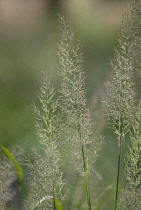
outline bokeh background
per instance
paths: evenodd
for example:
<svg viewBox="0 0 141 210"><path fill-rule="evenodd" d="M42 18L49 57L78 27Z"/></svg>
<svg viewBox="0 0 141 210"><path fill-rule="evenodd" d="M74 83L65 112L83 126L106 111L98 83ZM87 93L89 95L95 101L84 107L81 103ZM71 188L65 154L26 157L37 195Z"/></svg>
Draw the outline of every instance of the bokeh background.
<svg viewBox="0 0 141 210"><path fill-rule="evenodd" d="M42 75L42 71L48 71L57 83L57 70L56 65L57 57L58 25L58 13L65 13L71 21L73 29L77 37L82 43L82 50L85 58L84 62L86 78L87 96L90 104L95 107L97 113L97 128L105 137L100 155L94 169L98 172L102 190L112 185L115 186L116 168L116 149L117 145L114 137L108 129L105 129L106 125L105 117L101 113L100 102L105 93L105 82L109 77L111 70L110 63L114 53L114 50L117 44L118 35L120 28L122 17L127 8L127 0L39 0L1 0L0 3L0 141L3 146L10 148L16 145L22 145L27 156L30 153L32 145L36 145L37 140L34 127L35 121L32 110L32 104L36 103ZM108 202L106 199L104 209L112 210L113 198L113 189L107 193ZM70 207L66 209L75 209L69 202ZM76 181L69 176L72 183Z"/></svg>

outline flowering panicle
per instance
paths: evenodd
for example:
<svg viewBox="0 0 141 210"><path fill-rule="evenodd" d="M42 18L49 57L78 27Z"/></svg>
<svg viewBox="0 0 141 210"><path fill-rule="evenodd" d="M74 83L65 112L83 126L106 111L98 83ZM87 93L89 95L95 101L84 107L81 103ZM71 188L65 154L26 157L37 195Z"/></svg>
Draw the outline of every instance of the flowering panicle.
<svg viewBox="0 0 141 210"><path fill-rule="evenodd" d="M90 110L87 103L86 96L85 82L85 78L83 70L83 58L82 54L80 50L80 43L78 42L75 43L74 35L68 22L61 16L60 36L59 51L59 73L61 77L62 81L61 86L61 108L64 115L66 119L66 130L67 136L69 143L73 145L73 161L74 165L78 168L81 174L88 173L91 166L89 163L89 147L94 141L92 141L92 123L90 115ZM95 160L96 154L95 151L93 155L93 160Z"/></svg>
<svg viewBox="0 0 141 210"><path fill-rule="evenodd" d="M137 109L137 113L135 117L135 122L133 127L133 131L130 135L131 140L131 144L129 148L129 151L127 155L126 165L124 177L124 184L123 191L121 199L121 206L124 206L124 209L127 210L127 209L130 210L134 209L135 210L139 210L141 207L141 162L141 101L140 99L139 105Z"/></svg>
<svg viewBox="0 0 141 210"><path fill-rule="evenodd" d="M141 46L141 34L140 30L141 24L141 2L137 0L130 0L130 10L129 14L126 14L123 20L119 37L119 45L116 50L115 57L114 61L112 62L113 72L111 81L107 83L107 89L108 95L106 100L106 104L107 114L110 123L116 133L119 128L123 130L122 131L125 135L129 130L132 125L134 117L134 105L136 100L135 91L134 77L136 72L140 72Z"/></svg>
<svg viewBox="0 0 141 210"><path fill-rule="evenodd" d="M116 191L115 206L115 210L117 209L117 205L119 189L120 173L121 157L122 147L122 143L125 136L132 128L134 124L134 120L136 112L136 102L135 79L135 73L139 72L140 68L140 64L141 54L140 50L141 48L141 36L140 29L141 23L140 19L141 7L141 1L135 0L134 1L130 0L130 10L129 14L126 14L122 24L121 31L119 37L119 45L117 49L116 49L114 61L113 60L112 65L113 71L111 80L107 84L107 96L105 104L106 106L106 111L110 126L113 130L117 137L118 143L118 163L117 182Z"/></svg>
<svg viewBox="0 0 141 210"><path fill-rule="evenodd" d="M60 202L62 198L61 191L63 185L62 176L62 172L60 172L61 158L60 153L58 148L60 132L60 121L61 117L58 113L58 101L55 97L55 93L53 88L50 84L50 78L44 73L44 80L42 84L41 91L39 99L40 105L41 103L41 107L39 110L35 105L34 110L36 118L36 130L37 136L41 145L41 150L43 152L39 155L35 148L33 150L33 154L34 156L31 161L29 157L28 163L27 163L31 171L30 184L30 192L26 202L29 209L44 209L48 208L55 209L55 204L57 198Z"/></svg>

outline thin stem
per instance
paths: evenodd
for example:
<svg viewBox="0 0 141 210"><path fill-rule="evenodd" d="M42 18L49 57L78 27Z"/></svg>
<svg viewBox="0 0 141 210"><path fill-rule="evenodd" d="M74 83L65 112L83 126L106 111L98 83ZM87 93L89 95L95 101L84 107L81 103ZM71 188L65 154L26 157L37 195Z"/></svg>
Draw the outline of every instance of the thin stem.
<svg viewBox="0 0 141 210"><path fill-rule="evenodd" d="M55 200L55 196L54 187L54 183L53 185L53 209L55 210L56 209Z"/></svg>
<svg viewBox="0 0 141 210"><path fill-rule="evenodd" d="M119 191L119 178L120 170L120 166L121 158L120 160L120 155L119 153L118 160L118 167L117 178L116 191L115 205L115 210L117 209L118 193Z"/></svg>
<svg viewBox="0 0 141 210"><path fill-rule="evenodd" d="M120 175L121 161L121 154L122 140L122 134L120 134L119 141L118 156L118 164L117 179L116 190L115 205L115 210L117 209L118 197L119 191L119 187Z"/></svg>
<svg viewBox="0 0 141 210"><path fill-rule="evenodd" d="M55 190L54 183L54 168L52 168L52 183L53 187L52 191L53 195L53 209L56 210L56 206L55 197L55 192L54 188Z"/></svg>
<svg viewBox="0 0 141 210"><path fill-rule="evenodd" d="M89 177L87 169L85 155L84 151L84 147L82 145L82 151L83 163L83 167L85 175L86 188L87 196L88 209L91 210L92 209L91 206L91 202L89 190Z"/></svg>
<svg viewBox="0 0 141 210"><path fill-rule="evenodd" d="M84 179L84 183L86 187L84 188L86 188L87 198L88 210L89 210L93 209L91 207L91 202L89 188L89 177L88 170L86 162L86 157L83 144L82 144L81 148L82 152L83 164L84 175L85 173L84 177L85 175ZM81 126L79 122L79 115L78 118L78 131L80 139L81 141L82 139L81 130Z"/></svg>
<svg viewBox="0 0 141 210"><path fill-rule="evenodd" d="M86 174L87 178L87 195L88 209L92 210L90 209L92 209L91 206L91 202L89 190L89 176L87 175Z"/></svg>
<svg viewBox="0 0 141 210"><path fill-rule="evenodd" d="M87 171L86 162L85 160L84 147L82 145L82 153L83 161L83 165L84 173L88 172Z"/></svg>

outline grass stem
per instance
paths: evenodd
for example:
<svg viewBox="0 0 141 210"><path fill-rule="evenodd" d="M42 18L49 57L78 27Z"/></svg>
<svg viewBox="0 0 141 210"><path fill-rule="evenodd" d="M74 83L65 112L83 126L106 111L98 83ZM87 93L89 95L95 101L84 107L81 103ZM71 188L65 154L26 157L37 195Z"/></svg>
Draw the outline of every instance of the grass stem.
<svg viewBox="0 0 141 210"><path fill-rule="evenodd" d="M53 209L56 210L55 198L54 185L53 186Z"/></svg>
<svg viewBox="0 0 141 210"><path fill-rule="evenodd" d="M91 202L89 190L89 177L88 170L86 164L86 160L85 155L84 148L82 145L82 150L83 164L84 171L85 175L84 180L85 187L84 191L86 188L87 198L88 210L89 210L93 209L91 207Z"/></svg>
<svg viewBox="0 0 141 210"><path fill-rule="evenodd" d="M118 199L119 189L120 175L121 161L121 154L122 140L122 136L120 133L119 141L118 156L118 163L117 178L116 189L115 204L115 208L113 209L117 210Z"/></svg>

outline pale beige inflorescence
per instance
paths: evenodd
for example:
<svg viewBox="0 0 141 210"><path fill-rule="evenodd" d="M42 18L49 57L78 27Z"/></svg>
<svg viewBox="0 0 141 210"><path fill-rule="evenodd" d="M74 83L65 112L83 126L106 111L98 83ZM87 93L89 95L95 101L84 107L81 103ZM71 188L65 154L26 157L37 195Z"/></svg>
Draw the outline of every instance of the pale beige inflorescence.
<svg viewBox="0 0 141 210"><path fill-rule="evenodd" d="M83 68L83 56L80 49L80 42L76 41L70 25L65 19L64 17L61 17L60 22L61 22L60 27L60 31L61 31L60 35L59 50L58 54L59 56L59 74L62 80L60 94L61 92L61 108L64 115L66 119L66 130L67 138L68 142L72 145L72 161L74 165L79 171L82 174L89 173L92 165L92 162L96 160L97 154L98 144L93 136L93 132L91 115L86 96L85 78ZM92 160L89 156L89 149L92 144L94 147ZM84 163L86 167L84 171L84 169Z"/></svg>
<svg viewBox="0 0 141 210"><path fill-rule="evenodd" d="M49 208L54 209L55 203L55 199L58 199L61 203L62 195L61 191L63 186L62 176L62 172L60 170L61 163L61 159L60 152L58 148L60 139L60 125L61 117L58 113L58 100L55 96L55 91L51 84L50 79L46 72L43 75L43 80L40 92L39 100L40 104L40 108L37 108L37 106L34 106L34 110L36 119L36 132L39 142L41 146L41 153L37 152L35 148L33 148L33 157L28 159L27 164L30 170L30 177L29 181L30 185L30 191L28 196L26 200L26 204L28 209L45 209Z"/></svg>

